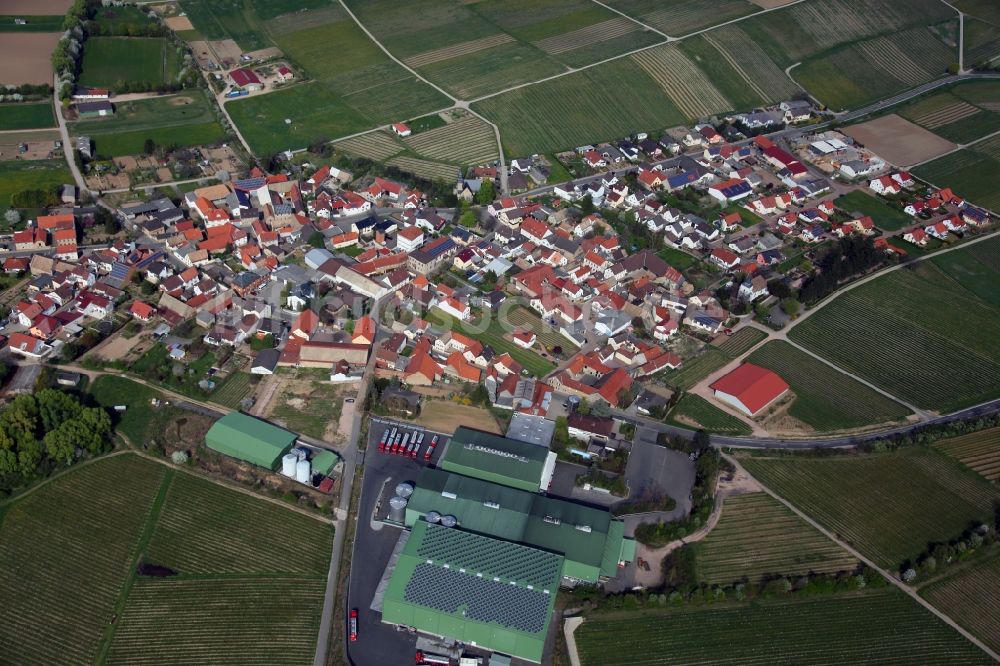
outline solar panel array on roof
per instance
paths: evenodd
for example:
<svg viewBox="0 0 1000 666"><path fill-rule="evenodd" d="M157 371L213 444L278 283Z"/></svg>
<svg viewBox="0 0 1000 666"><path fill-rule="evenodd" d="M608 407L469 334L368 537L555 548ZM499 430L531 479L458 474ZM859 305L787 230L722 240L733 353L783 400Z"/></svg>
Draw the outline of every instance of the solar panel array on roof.
<svg viewBox="0 0 1000 666"><path fill-rule="evenodd" d="M234 187L238 189L247 190L254 190L258 189L266 184L266 178L262 177L255 177L253 178L239 179L234 182Z"/></svg>
<svg viewBox="0 0 1000 666"><path fill-rule="evenodd" d="M404 591L404 599L409 602L448 613L462 613L465 618L480 622L493 623L527 633L538 633L546 628L549 600L548 594L509 583L498 582L492 579L426 564L418 564Z"/></svg>
<svg viewBox="0 0 1000 666"><path fill-rule="evenodd" d="M446 564L510 581L517 581L537 587L551 587L558 581L561 574L561 563L560 558L536 549L509 542L502 541L437 525L429 524L426 533L417 550L417 555L438 564Z"/></svg>

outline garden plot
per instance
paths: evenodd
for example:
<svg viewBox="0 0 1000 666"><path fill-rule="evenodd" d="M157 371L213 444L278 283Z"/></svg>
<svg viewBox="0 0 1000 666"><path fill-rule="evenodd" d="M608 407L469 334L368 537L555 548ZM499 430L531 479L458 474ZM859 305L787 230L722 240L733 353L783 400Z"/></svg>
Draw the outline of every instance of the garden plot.
<svg viewBox="0 0 1000 666"><path fill-rule="evenodd" d="M690 118L695 119L730 109L731 104L713 85L701 70L674 45L666 45L634 54L630 57L642 67L651 78L656 81L682 112Z"/></svg>
<svg viewBox="0 0 1000 666"><path fill-rule="evenodd" d="M357 156L382 161L402 152L405 148L395 138L382 130L379 130L333 143L334 148Z"/></svg>
<svg viewBox="0 0 1000 666"><path fill-rule="evenodd" d="M556 55L594 44L615 39L639 30L640 26L629 18L619 17L533 42L535 46L551 55Z"/></svg>
<svg viewBox="0 0 1000 666"><path fill-rule="evenodd" d="M472 115L437 128L416 134L404 139L404 143L415 152L430 159L465 165L480 165L496 160L499 156L496 138L492 126Z"/></svg>
<svg viewBox="0 0 1000 666"><path fill-rule="evenodd" d="M408 157L396 157L387 162L390 166L395 166L404 171L419 177L434 180L443 180L449 182L455 181L457 173L457 167L454 165Z"/></svg>
<svg viewBox="0 0 1000 666"><path fill-rule="evenodd" d="M438 62L469 55L473 53L503 45L515 41L513 37L507 34L498 34L425 52L407 58L403 61L410 67L417 68Z"/></svg>

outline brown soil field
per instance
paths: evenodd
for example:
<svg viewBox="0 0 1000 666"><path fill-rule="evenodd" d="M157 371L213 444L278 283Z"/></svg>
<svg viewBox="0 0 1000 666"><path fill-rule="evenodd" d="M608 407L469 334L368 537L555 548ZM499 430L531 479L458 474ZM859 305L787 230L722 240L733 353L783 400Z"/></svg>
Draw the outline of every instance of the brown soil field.
<svg viewBox="0 0 1000 666"><path fill-rule="evenodd" d="M0 133L0 161L20 159L25 160L48 159L55 148L55 142L60 138L58 130L43 130L41 131L6 132ZM29 150L25 153L19 153L18 146L22 143L26 143Z"/></svg>
<svg viewBox="0 0 1000 666"><path fill-rule="evenodd" d="M3 37L0 41L0 83L17 85L24 84L53 84L53 75L51 65L51 55L62 33L3 33Z"/></svg>
<svg viewBox="0 0 1000 666"><path fill-rule="evenodd" d="M497 434L503 434L495 418L487 410L476 407L459 404L449 400L425 400L422 406L421 413L415 422L431 430L443 433L452 433L458 426L462 425Z"/></svg>
<svg viewBox="0 0 1000 666"><path fill-rule="evenodd" d="M842 129L844 133L850 136L881 157L895 166L904 167L926 161L955 148L956 144L952 143L913 123L895 114L891 114L879 118Z"/></svg>
<svg viewBox="0 0 1000 666"><path fill-rule="evenodd" d="M240 62L240 57L243 52L237 43L231 39L227 39L207 42L209 46L216 55L221 66L237 66Z"/></svg>
<svg viewBox="0 0 1000 666"><path fill-rule="evenodd" d="M194 29L189 17L185 17L175 16L164 19L164 22L167 27L174 31L185 31Z"/></svg>
<svg viewBox="0 0 1000 666"><path fill-rule="evenodd" d="M200 68L208 68L210 63L214 62L215 57L211 50L207 41L192 41L188 43L196 60Z"/></svg>
<svg viewBox="0 0 1000 666"><path fill-rule="evenodd" d="M72 4L73 0L0 0L0 15L26 15L30 16L53 15L64 15Z"/></svg>

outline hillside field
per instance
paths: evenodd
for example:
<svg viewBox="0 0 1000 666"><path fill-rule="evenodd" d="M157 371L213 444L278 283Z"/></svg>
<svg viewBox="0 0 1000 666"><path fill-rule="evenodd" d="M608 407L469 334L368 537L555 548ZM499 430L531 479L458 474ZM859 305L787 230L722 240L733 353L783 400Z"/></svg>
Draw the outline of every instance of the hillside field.
<svg viewBox="0 0 1000 666"><path fill-rule="evenodd" d="M770 341L755 351L746 359L750 362L774 371L788 383L795 397L788 410L788 414L819 431L845 430L901 420L910 414L910 410L784 341Z"/></svg>
<svg viewBox="0 0 1000 666"><path fill-rule="evenodd" d="M763 492L725 498L721 518L708 536L694 545L698 579L707 583L727 585L740 580L757 582L766 577L777 575L795 576L810 573L832 573L855 570L859 562L835 543L803 521L779 502Z"/></svg>
<svg viewBox="0 0 1000 666"><path fill-rule="evenodd" d="M8 620L0 626L0 651L14 664L79 663L156 664L185 662L194 648L205 663L232 663L307 664L313 657L332 533L330 525L273 503L237 492L127 452L84 465L5 506L0 534L0 594L7 600ZM138 574L140 563L170 568L177 574L158 578Z"/></svg>
<svg viewBox="0 0 1000 666"><path fill-rule="evenodd" d="M833 296L834 300L791 330L788 337L841 368L920 408L949 412L1000 396L1000 349L993 343L1000 332L1000 305L989 302L977 294L982 285L997 284L1000 265L972 261L977 251L996 255L1000 242L996 237L940 256L962 264L965 272L942 270L936 261L924 261L881 276L846 293Z"/></svg>
<svg viewBox="0 0 1000 666"><path fill-rule="evenodd" d="M994 503L1000 499L1000 491L950 458L930 450L904 450L897 453L825 458L794 456L776 458L748 457L741 461L746 469L776 493L852 545L879 565L895 571L904 561L919 556L929 543L955 539L974 521L993 521Z"/></svg>
<svg viewBox="0 0 1000 666"><path fill-rule="evenodd" d="M988 656L895 588L792 600L764 600L749 604L726 604L592 614L574 633L583 666L658 666L671 664L780 665L801 666L837 663L863 663L876 664L915 663L967 665L992 663Z"/></svg>

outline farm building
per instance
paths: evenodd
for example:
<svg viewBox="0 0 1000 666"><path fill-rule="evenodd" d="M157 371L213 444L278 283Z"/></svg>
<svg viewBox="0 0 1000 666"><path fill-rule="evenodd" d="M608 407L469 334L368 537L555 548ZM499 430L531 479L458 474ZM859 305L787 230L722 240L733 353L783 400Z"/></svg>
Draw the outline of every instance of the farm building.
<svg viewBox="0 0 1000 666"><path fill-rule="evenodd" d="M235 86L251 91L259 90L263 88L263 84L257 75L251 70L247 68L242 68L231 71L229 75Z"/></svg>
<svg viewBox="0 0 1000 666"><path fill-rule="evenodd" d="M459 529L475 532L561 554L565 558L560 576L568 580L594 583L614 577L620 562L627 562L633 558L635 542L624 537L624 522L613 519L609 511L563 500L433 468L423 468L406 508L405 525L411 528L431 512L455 517Z"/></svg>
<svg viewBox="0 0 1000 666"><path fill-rule="evenodd" d="M208 447L223 454L273 470L277 468L281 457L290 450L296 439L296 434L252 417L233 411L215 422L206 434L206 443Z"/></svg>
<svg viewBox="0 0 1000 666"><path fill-rule="evenodd" d="M731 405L747 415L754 416L785 395L789 389L788 384L774 372L750 363L744 363L735 370L716 381L709 386L715 393L716 398Z"/></svg>
<svg viewBox="0 0 1000 666"><path fill-rule="evenodd" d="M382 601L382 619L387 623L414 627L423 632L437 636L444 636L540 664L558 589L563 557L534 548L421 521L415 525L400 554Z"/></svg>
<svg viewBox="0 0 1000 666"><path fill-rule="evenodd" d="M532 492L547 489L551 481L555 465L556 455L547 449L536 445L460 426L446 445L439 464L442 469L510 487Z"/></svg>
<svg viewBox="0 0 1000 666"><path fill-rule="evenodd" d="M83 119L114 116L114 109L111 103L107 101L94 101L92 102L80 102L75 105L79 118Z"/></svg>

